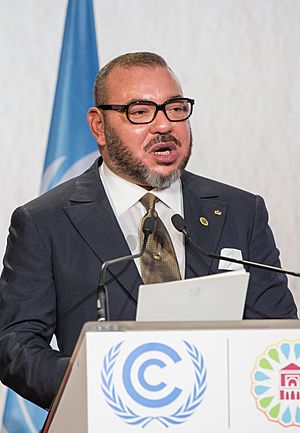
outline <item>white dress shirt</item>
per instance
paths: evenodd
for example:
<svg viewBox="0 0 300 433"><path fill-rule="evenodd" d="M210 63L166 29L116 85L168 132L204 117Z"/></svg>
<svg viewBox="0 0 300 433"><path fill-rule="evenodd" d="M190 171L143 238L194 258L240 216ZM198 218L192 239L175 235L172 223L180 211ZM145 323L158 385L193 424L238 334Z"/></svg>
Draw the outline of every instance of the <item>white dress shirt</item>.
<svg viewBox="0 0 300 433"><path fill-rule="evenodd" d="M99 169L100 176L107 196L132 254L140 252L139 231L141 221L146 212L145 208L138 200L149 191L133 183L129 182L112 172L103 162ZM184 278L185 266L185 257L184 236L173 227L171 220L172 215L177 213L183 216L183 199L181 181L177 180L168 188L161 190L154 189L150 191L157 196L160 201L156 203L155 209L157 210L159 216L163 222L171 237L177 258L178 263L181 276ZM136 259L135 263L140 273L140 259Z"/></svg>

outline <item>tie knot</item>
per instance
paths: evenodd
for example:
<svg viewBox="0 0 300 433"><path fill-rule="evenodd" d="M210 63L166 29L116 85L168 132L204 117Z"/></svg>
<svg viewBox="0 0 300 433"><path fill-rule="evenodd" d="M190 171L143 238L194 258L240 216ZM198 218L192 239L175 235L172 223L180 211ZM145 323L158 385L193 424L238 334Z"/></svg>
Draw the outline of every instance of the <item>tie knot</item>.
<svg viewBox="0 0 300 433"><path fill-rule="evenodd" d="M147 213L152 214L155 212L155 205L158 200L158 199L154 194L150 193L147 193L139 200L143 206L144 206L147 212Z"/></svg>

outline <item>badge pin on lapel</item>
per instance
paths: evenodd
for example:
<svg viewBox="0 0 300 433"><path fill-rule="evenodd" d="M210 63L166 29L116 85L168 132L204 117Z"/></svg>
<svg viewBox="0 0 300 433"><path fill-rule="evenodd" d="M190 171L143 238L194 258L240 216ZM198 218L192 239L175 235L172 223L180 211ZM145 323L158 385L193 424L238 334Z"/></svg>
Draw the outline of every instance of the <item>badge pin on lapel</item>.
<svg viewBox="0 0 300 433"><path fill-rule="evenodd" d="M201 216L199 219L200 223L204 226L207 227L209 225L208 221L205 217Z"/></svg>
<svg viewBox="0 0 300 433"><path fill-rule="evenodd" d="M215 208L214 213L216 216L221 216L222 215L222 211L218 209L216 209Z"/></svg>
<svg viewBox="0 0 300 433"><path fill-rule="evenodd" d="M209 223L207 219L203 216L202 215L199 219L200 222L203 226L208 227L209 225ZM219 209L215 209L214 212L214 213L216 216L220 216L224 213Z"/></svg>

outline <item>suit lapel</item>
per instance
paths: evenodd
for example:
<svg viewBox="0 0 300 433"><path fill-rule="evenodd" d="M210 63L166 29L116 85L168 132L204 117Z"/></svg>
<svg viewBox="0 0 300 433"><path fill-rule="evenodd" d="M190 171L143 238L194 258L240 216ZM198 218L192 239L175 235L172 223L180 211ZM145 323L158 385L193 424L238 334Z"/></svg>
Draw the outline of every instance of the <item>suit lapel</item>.
<svg viewBox="0 0 300 433"><path fill-rule="evenodd" d="M131 253L108 200L99 175L97 161L91 168L77 179L73 192L70 197L70 204L65 206L64 210L72 223L82 237L99 259L99 274L101 265L104 261L123 256L130 255ZM106 279L108 284L109 274L114 276L113 278L117 279L130 296L137 300L137 288L142 283L139 274L133 261L128 263L118 265L114 265L107 269L107 274Z"/></svg>
<svg viewBox="0 0 300 433"><path fill-rule="evenodd" d="M192 239L198 244L200 248L209 253L215 253L223 228L226 216L227 204L218 198L218 193L211 188L211 185L207 179L199 177L187 172L185 172L182 178L184 205L184 216L188 231ZM186 278L201 276L209 274L212 264L213 259L205 256L195 250L191 243L186 241L186 270L185 274Z"/></svg>

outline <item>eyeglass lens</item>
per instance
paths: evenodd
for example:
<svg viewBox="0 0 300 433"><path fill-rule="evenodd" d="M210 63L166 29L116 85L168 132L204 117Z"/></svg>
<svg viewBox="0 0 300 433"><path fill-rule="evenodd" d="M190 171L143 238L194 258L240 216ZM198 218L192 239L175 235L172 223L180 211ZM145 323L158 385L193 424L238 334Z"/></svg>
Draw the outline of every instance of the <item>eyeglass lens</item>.
<svg viewBox="0 0 300 433"><path fill-rule="evenodd" d="M145 123L150 122L154 119L157 112L157 104L150 102L146 102L144 103L133 103L128 106L128 111L127 113L129 120L135 123ZM165 113L167 117L170 121L179 121L187 119L190 115L192 106L188 100L173 100L175 101L170 101L163 105L162 109Z"/></svg>

